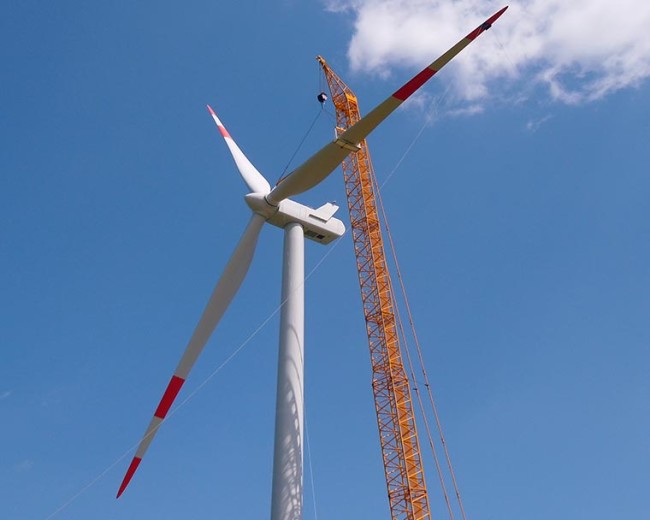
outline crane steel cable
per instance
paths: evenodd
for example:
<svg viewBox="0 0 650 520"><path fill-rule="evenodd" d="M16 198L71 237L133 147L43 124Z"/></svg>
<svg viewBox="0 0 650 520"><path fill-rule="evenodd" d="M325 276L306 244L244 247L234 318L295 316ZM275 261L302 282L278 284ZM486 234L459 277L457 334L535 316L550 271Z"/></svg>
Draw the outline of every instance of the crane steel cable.
<svg viewBox="0 0 650 520"><path fill-rule="evenodd" d="M444 499L448 512L450 520L454 520L454 516L448 494L442 469L431 431L427 415L418 384L410 352L410 348L393 287L392 280L389 280L390 290L398 328L401 335L409 369L411 374L411 379L416 396L421 416L424 423L428 441L436 468ZM389 236L389 241L391 238L384 206L383 201L379 193L379 189L374 171L371 175L377 194L377 204L380 209L384 227ZM397 265L397 257L393 248L393 261ZM403 299L407 295L403 292Z"/></svg>
<svg viewBox="0 0 650 520"><path fill-rule="evenodd" d="M466 516L455 474L442 428L442 426L429 382L422 353L422 351L416 331L401 272L398 261L395 247L386 216L380 191L381 190L377 190L378 205L381 209L384 223L395 267L407 314L415 344L423 377L427 391L431 408L434 416L449 471L463 520L466 520ZM407 356L410 364L410 356L407 349ZM425 424L428 430L427 422L425 417Z"/></svg>
<svg viewBox="0 0 650 520"><path fill-rule="evenodd" d="M310 134L321 115L323 111L322 107L321 107L313 120L293 153L275 184L276 186L282 181L286 174L288 169L292 162L295 157L300 150L305 141Z"/></svg>
<svg viewBox="0 0 650 520"><path fill-rule="evenodd" d="M305 408L304 414L305 420L305 435L307 451L310 480L312 497L312 502L314 513L314 520L318 520L317 506L315 486L314 480L313 467L313 460L312 456L308 431L308 427L306 407Z"/></svg>
<svg viewBox="0 0 650 520"><path fill-rule="evenodd" d="M422 125L417 133L405 150L400 158L392 169L380 185L378 185L378 191L384 188L384 187L395 173L417 142L427 127L432 122L434 117L432 109L437 113L440 106L446 99L451 87L447 85L447 87L441 96L433 97L427 109L427 114Z"/></svg>

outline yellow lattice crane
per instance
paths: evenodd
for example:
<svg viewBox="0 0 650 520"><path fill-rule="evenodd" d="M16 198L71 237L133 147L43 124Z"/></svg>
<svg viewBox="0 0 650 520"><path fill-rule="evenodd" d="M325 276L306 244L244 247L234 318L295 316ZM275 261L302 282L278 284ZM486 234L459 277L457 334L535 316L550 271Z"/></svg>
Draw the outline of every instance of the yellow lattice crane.
<svg viewBox="0 0 650 520"><path fill-rule="evenodd" d="M318 59L324 73L335 109L337 142L344 142L352 152L343 160L342 165L353 241L372 366L372 384L391 515L392 520L432 520L409 381L402 359L402 352L394 304L393 288L387 264L378 210L374 172L366 141L352 142L345 138L353 131L347 131L361 120L357 97L320 55ZM504 8L460 41L364 118L365 125L375 125L422 84L437 72L496 20L504 12ZM463 518L465 515L446 447L444 448ZM437 458L434 454L450 516L453 518ZM433 449L432 439L427 425L429 440ZM431 400L439 427L439 423L435 406Z"/></svg>
<svg viewBox="0 0 650 520"><path fill-rule="evenodd" d="M393 306L392 287L386 259L373 180L374 174L366 141L362 140L358 145L358 151L349 155L342 163L353 240L372 365L372 382L389 502L393 519L405 519L422 520L431 518L408 376L403 365L396 320ZM328 65L320 55L318 59L324 72L336 111L337 135L341 134L361 118L356 96Z"/></svg>

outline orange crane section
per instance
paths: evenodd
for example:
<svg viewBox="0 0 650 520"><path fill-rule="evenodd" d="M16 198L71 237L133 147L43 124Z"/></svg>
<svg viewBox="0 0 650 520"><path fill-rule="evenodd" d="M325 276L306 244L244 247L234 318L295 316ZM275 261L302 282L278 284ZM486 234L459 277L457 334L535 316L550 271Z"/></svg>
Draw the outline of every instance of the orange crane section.
<svg viewBox="0 0 650 520"><path fill-rule="evenodd" d="M359 144L356 153L349 154L342 164L361 294L369 343L372 369L372 384L392 520L431 520L427 491L408 377L403 364L396 320L393 308L392 286L386 260L374 188L374 173L365 139ZM361 119L356 96L332 70L320 55L318 60L324 72L336 111L337 136Z"/></svg>

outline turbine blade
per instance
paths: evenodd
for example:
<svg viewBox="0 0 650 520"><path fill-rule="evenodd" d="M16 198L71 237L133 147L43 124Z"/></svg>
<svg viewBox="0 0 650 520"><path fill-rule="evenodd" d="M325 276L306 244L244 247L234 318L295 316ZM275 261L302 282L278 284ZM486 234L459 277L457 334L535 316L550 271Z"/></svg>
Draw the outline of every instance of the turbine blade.
<svg viewBox="0 0 650 520"><path fill-rule="evenodd" d="M270 190L270 186L268 182L249 160L244 154L232 138L212 108L208 104L207 107L227 145L231 153L239 171L244 181L252 192L268 194Z"/></svg>
<svg viewBox="0 0 650 520"><path fill-rule="evenodd" d="M482 33L491 27L494 22L506 11L506 6L489 18L390 96L355 124L349 128L334 141L328 144L292 172L272 190L266 198L269 203L276 205L282 200L306 191L319 183L331 173L345 158L351 151L355 151L359 143L400 105Z"/></svg>
<svg viewBox="0 0 650 520"><path fill-rule="evenodd" d="M176 369L150 422L121 484L117 494L118 499L129 484L143 457L202 350L239 288L250 266L259 234L265 218L254 213L249 223L214 289L212 294Z"/></svg>

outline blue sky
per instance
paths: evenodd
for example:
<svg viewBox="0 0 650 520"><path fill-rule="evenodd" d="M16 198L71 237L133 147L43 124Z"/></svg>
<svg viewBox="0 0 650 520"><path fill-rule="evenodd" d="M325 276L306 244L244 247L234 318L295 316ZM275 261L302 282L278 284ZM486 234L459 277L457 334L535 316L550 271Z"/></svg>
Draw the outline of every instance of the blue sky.
<svg viewBox="0 0 650 520"><path fill-rule="evenodd" d="M0 517L9 519L264 518L269 510L278 319L267 320L279 304L282 232L269 226L264 231L249 275L178 398L184 403L162 428L128 490L118 502L114 497L129 461L209 295L248 218L244 186L204 105L210 102L247 156L273 182L279 177L320 108L315 97L322 87L315 56L321 53L357 93L365 112L498 8L499 3L389 1L285 2L94 3L10 1L0 20L2 77L0 123L0 348ZM468 48L462 61L437 75L418 98L391 117L369 140L392 231L469 519L500 520L643 518L649 507L650 285L650 150L650 53L633 29L649 20L650 8L632 0L616 11L599 0L578 19L558 3L531 1L514 4L497 25ZM310 452L306 457L305 518L389 518L370 383L370 367L350 235L331 248L307 244L306 314L306 410ZM315 206L332 199L342 204L338 217L348 222L341 171L298 201ZM323 112L293 163L293 168L332 137L331 117ZM426 472L437 518L444 515L431 460ZM227 365L220 367L252 334L252 339ZM426 41L414 20L436 36ZM379 50L377 40L395 43Z"/></svg>

